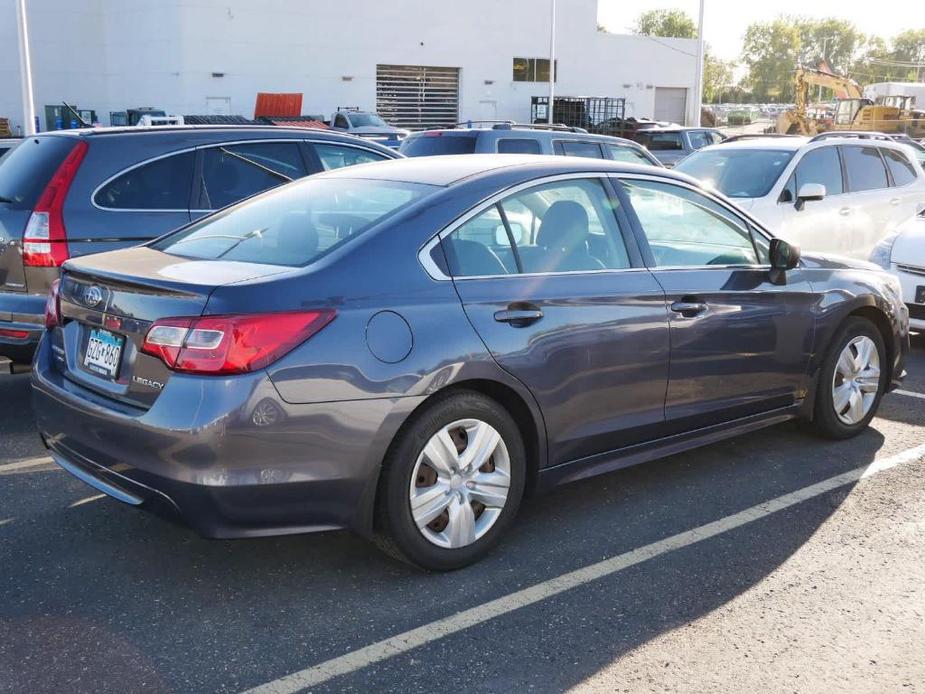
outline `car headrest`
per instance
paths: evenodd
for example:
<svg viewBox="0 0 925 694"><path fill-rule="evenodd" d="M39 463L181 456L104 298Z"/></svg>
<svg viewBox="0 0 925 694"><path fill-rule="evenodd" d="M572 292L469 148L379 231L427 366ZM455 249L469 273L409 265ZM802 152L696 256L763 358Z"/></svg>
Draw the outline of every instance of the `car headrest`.
<svg viewBox="0 0 925 694"><path fill-rule="evenodd" d="M544 247L567 252L571 252L580 248L586 250L585 245L589 231L589 220L587 212L582 205L574 201L560 200L550 206L543 217L537 236L537 244Z"/></svg>
<svg viewBox="0 0 925 694"><path fill-rule="evenodd" d="M277 249L291 254L295 257L308 259L316 254L319 244L319 234L314 224L310 213L302 212L290 212L280 219L276 225Z"/></svg>
<svg viewBox="0 0 925 694"><path fill-rule="evenodd" d="M502 262L491 249L480 243L451 237L449 246L448 259L450 266L451 274L462 276L488 276L508 274Z"/></svg>

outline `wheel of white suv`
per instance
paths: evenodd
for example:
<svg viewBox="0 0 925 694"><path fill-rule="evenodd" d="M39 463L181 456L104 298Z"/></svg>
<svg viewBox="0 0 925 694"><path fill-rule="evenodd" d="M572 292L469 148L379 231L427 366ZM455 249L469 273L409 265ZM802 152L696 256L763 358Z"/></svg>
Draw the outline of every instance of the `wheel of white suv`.
<svg viewBox="0 0 925 694"><path fill-rule="evenodd" d="M853 317L846 321L836 336L822 366L817 387L813 426L817 432L829 438L842 439L853 437L866 428L875 414L886 387L888 368L883 338L875 326L869 321L860 317Z"/></svg>
<svg viewBox="0 0 925 694"><path fill-rule="evenodd" d="M410 422L400 434L384 462L377 504L377 544L393 556L430 570L451 570L473 563L485 555L498 540L515 515L523 493L525 474L524 447L517 425L505 409L492 399L471 391L458 391L438 400Z"/></svg>

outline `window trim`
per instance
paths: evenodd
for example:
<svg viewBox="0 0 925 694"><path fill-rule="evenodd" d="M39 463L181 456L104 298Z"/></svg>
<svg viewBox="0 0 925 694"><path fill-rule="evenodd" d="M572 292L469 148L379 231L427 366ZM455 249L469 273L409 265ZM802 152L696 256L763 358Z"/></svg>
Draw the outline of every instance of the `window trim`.
<svg viewBox="0 0 925 694"><path fill-rule="evenodd" d="M540 272L498 275L470 276L455 278L443 272L431 257L432 251L447 237L471 220L487 211L490 207L497 205L507 198L528 189L560 181L580 179L592 179L600 182L608 198L612 197L612 191L607 179L612 176L614 172L598 171L588 171L579 173L557 174L538 178L510 186L481 200L424 242L418 252L418 260L431 278L437 281L462 281L488 279L505 279L531 277L606 274L632 272L650 272L644 263L637 267L621 268L552 272ZM633 262L632 250L627 243L627 252ZM634 236L632 240L636 241L634 230L625 230ZM614 218L619 227L620 221L615 212ZM626 233L620 228L621 236ZM633 220L627 219L631 226Z"/></svg>
<svg viewBox="0 0 925 694"><path fill-rule="evenodd" d="M176 208L120 208L104 207L96 202L96 198L101 190L115 180L141 167L166 158L188 153L196 153L200 147L194 146L149 158L121 170L103 181L90 194L90 201L92 206L100 211L109 212L154 213L189 213L195 211L191 209L192 191L196 184L195 178L197 162L195 156L193 162L193 182L189 190L187 207L182 209Z"/></svg>
<svg viewBox="0 0 925 694"><path fill-rule="evenodd" d="M644 180L672 185L699 193L728 211L734 217L743 221L753 246L756 246L752 231L761 235L769 244L774 237L759 221L749 214L732 207L710 191L677 179L640 174L611 173L610 177L617 180ZM771 264L746 264L659 266L653 263L650 267L647 263L646 268L651 271L706 270L750 269L755 270L771 270ZM648 240L636 213L625 193L619 186L615 186L621 199L632 213L631 223L636 234L640 250L644 247L651 256ZM760 259L760 255L755 247L756 257ZM804 264L801 259L799 268Z"/></svg>

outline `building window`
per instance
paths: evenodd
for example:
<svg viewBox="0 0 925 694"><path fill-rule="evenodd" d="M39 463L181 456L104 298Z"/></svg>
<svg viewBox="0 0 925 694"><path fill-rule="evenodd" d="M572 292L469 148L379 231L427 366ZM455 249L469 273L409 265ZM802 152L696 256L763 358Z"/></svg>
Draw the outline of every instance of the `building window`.
<svg viewBox="0 0 925 694"><path fill-rule="evenodd" d="M513 60L513 81L518 82L549 82L549 60L545 58L515 58ZM558 60L555 61L556 81L558 76Z"/></svg>

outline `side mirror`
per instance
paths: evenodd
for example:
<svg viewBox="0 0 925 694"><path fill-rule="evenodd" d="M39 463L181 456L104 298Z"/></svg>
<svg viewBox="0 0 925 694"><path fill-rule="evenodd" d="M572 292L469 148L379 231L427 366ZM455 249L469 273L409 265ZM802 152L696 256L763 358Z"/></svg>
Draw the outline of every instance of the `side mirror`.
<svg viewBox="0 0 925 694"><path fill-rule="evenodd" d="M798 265L801 255L799 247L791 244L779 238L773 238L770 243L769 253L771 266L776 270L789 270L794 268Z"/></svg>
<svg viewBox="0 0 925 694"><path fill-rule="evenodd" d="M818 201L824 199L826 195L826 190L824 184L814 183L807 183L800 186L797 196L796 207L799 211L807 201Z"/></svg>

